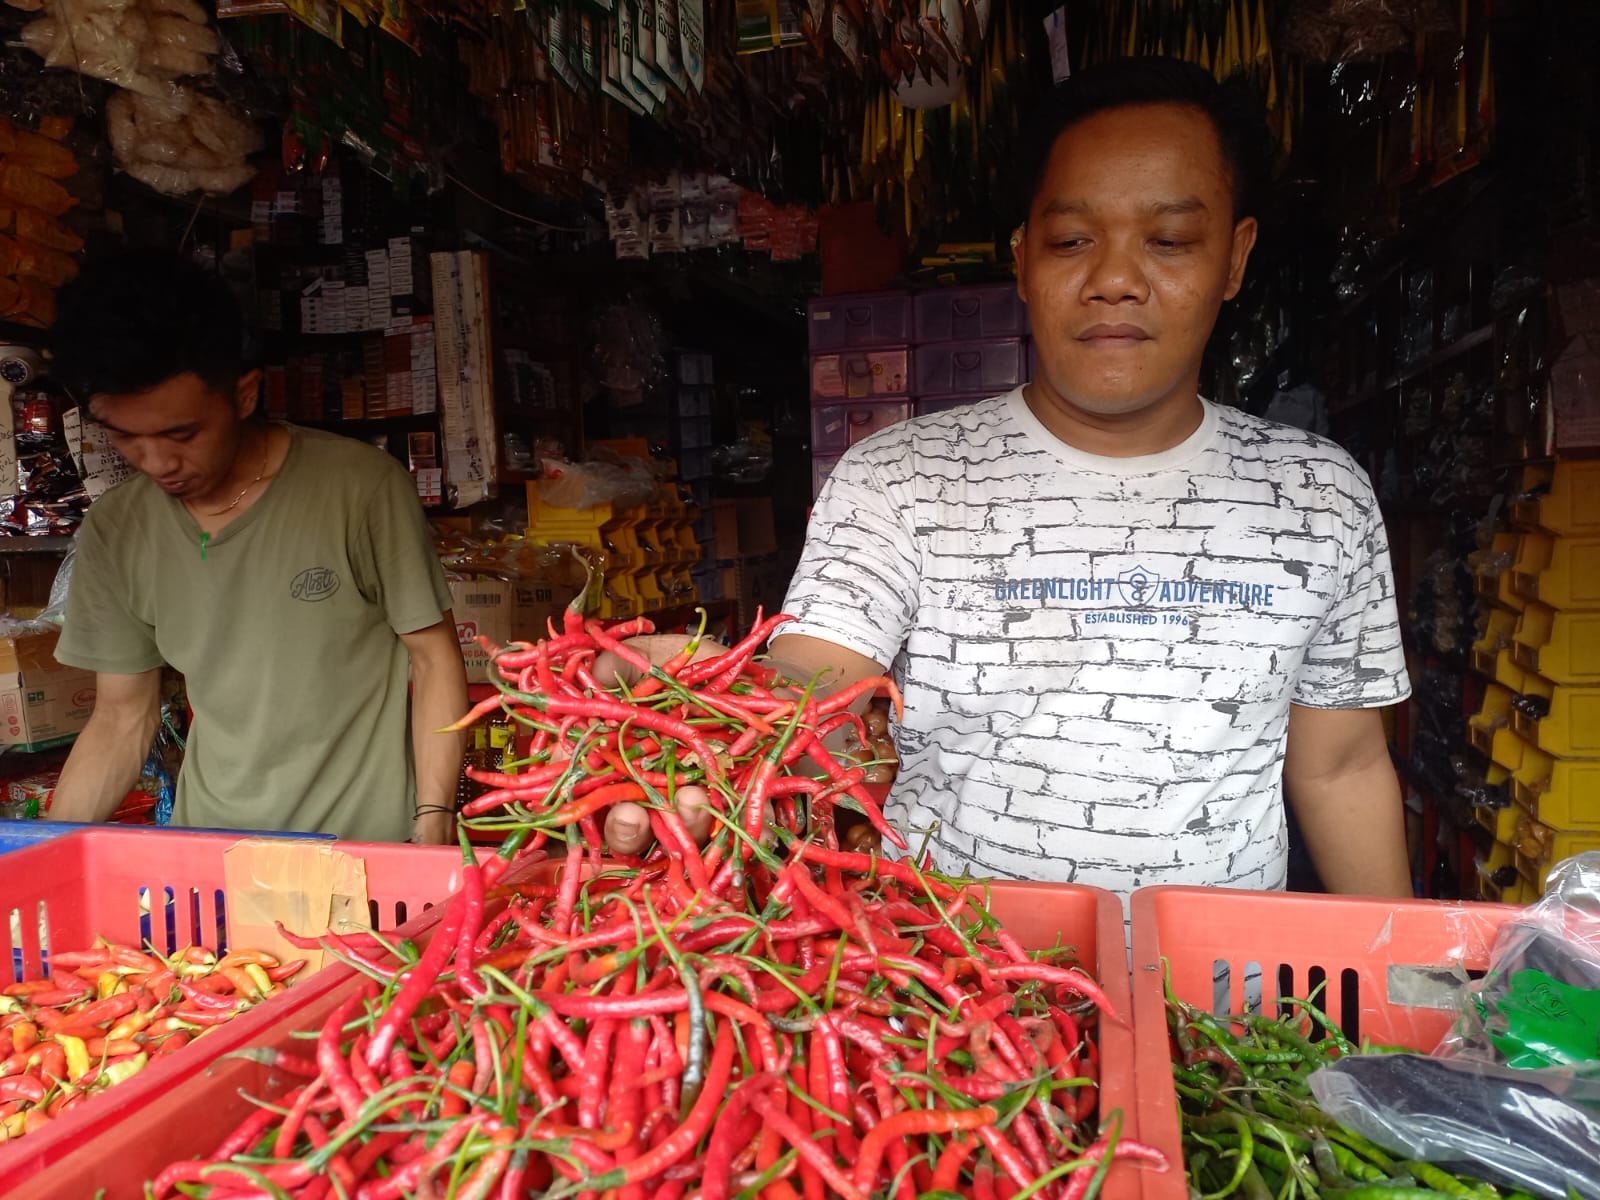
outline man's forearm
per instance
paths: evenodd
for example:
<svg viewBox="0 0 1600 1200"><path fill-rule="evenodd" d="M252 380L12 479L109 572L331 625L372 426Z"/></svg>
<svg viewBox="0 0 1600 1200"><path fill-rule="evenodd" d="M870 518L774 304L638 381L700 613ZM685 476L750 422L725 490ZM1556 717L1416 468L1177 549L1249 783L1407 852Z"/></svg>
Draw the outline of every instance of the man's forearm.
<svg viewBox="0 0 1600 1200"><path fill-rule="evenodd" d="M418 807L441 806L453 809L465 746L465 734L438 732L459 719L469 708L465 679L460 671L433 671L418 667L413 680L412 740L415 763Z"/></svg>
<svg viewBox="0 0 1600 1200"><path fill-rule="evenodd" d="M1309 852L1324 886L1336 894L1411 898L1414 894L1406 842L1403 803L1398 779L1391 763L1385 758L1343 775L1302 781L1286 778L1286 787Z"/></svg>
<svg viewBox="0 0 1600 1200"><path fill-rule="evenodd" d="M90 718L69 755L52 799L49 818L56 821L96 823L105 821L117 810L137 781L148 755L159 721L159 711L121 719L97 711Z"/></svg>

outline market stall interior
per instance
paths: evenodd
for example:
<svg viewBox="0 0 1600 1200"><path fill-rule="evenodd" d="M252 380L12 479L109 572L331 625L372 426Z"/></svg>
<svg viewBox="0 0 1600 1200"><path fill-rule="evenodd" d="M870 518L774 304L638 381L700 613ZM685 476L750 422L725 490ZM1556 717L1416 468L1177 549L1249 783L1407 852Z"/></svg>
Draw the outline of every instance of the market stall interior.
<svg viewBox="0 0 1600 1200"><path fill-rule="evenodd" d="M1600 80L1600 5L1549 0L720 0L4 0L0 30L0 950L0 1194L22 1198L691 1198L1508 1200L1600 1198ZM390 621L400 700L424 694L416 637L449 607L467 675L453 803L432 804L415 740L388 767L416 793L414 844L359 841L278 818L298 797L269 796L239 828L197 828L178 783L208 718L199 682L139 660L152 699L109 821L51 820L64 765L118 671L75 667L71 580L101 515L155 471L72 380L53 334L83 265L135 249L195 263L239 305L261 412L236 422L254 456L205 519L240 517L277 482L281 426L351 438L400 496L439 602ZM886 656L860 630L856 682L842 690L789 656L822 628L801 577L868 562L844 591L872 627L881 562L840 516L904 437L926 494L1014 468L1015 443L959 477L909 429L984 432L1058 387L1053 309L1029 292L1030 126L1073 84L1122 59L1172 59L1248 117L1244 149L1206 105L1226 172L1262 158L1259 235L1198 363L1206 421L1273 422L1351 473L1299 483L1269 460L1258 517L1241 475L1226 527L1175 519L1160 552L1121 481L1108 545L1093 547L1089 509L1026 531L1028 549L1166 554L1098 575L998 580L1005 639L951 623ZM1211 749L1193 729L1129 735L1150 669L1212 689L1230 668L1202 650L1184 603L1269 607L1235 535L1271 541L1270 564L1293 576L1319 528L1284 524L1285 491L1317 483L1340 521L1376 502L1356 554L1377 583L1315 626L1360 625L1349 670L1372 678L1386 611L1411 692L1373 692L1404 809L1408 898L1357 895L1285 801L1280 727L1267 814L1246 839L1273 862L1195 886L1168 863L1115 888L1095 868L1101 816L1190 793L1140 777L1144 758L1200 764ZM1065 702L1011 644L1019 601L1074 611L1058 666L1083 692ZM1068 857L1021 819L1042 795L1085 810ZM1061 743L1099 795L1068 796L1023 754L1028 741ZM973 820L939 807L941 755L970 800L991 777L1005 795ZM1227 724L1283 681L1274 668L1205 703ZM320 606L342 583L321 561L295 575L291 604ZM274 757L356 761L371 747L263 747L263 788ZM173 572L147 552L121 581L140 621L149 582ZM909 518L894 555L938 566L929 528ZM982 560L1007 527L975 517L957 555ZM1296 710L1341 707L1326 673L1294 693ZM1190 252L1165 233L1115 263ZM1213 778L1185 831L1215 823ZM1164 648L1117 625L1170 624ZM348 581L380 607L391 577ZM1049 246L1064 261L1103 229ZM314 696L259 696L316 715ZM934 568L923 587L970 599Z"/></svg>

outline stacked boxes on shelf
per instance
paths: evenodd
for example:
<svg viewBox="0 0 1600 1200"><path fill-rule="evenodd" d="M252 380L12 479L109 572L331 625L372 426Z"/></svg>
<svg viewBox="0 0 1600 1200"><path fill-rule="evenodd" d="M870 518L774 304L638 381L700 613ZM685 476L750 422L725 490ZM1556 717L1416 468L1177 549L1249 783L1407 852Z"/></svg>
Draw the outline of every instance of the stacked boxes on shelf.
<svg viewBox="0 0 1600 1200"><path fill-rule="evenodd" d="M699 528L703 555L694 575L703 601L718 599L738 602L737 624L750 625L758 605L772 613L781 602L788 578L779 572L778 546L771 498L717 499L704 511Z"/></svg>
<svg viewBox="0 0 1600 1200"><path fill-rule="evenodd" d="M598 614L607 619L622 619L695 602L696 594L690 571L702 552L695 536L695 508L686 502L678 484L667 479L657 482L655 499L646 504L623 508L606 503L584 510L557 507L542 501L540 482L528 482L529 537L542 544L569 543L601 552L605 566Z"/></svg>
<svg viewBox="0 0 1600 1200"><path fill-rule="evenodd" d="M1473 743L1490 757L1514 806L1479 818L1496 835L1496 844L1480 872L1491 879L1486 896L1514 901L1536 899L1551 865L1573 854L1600 849L1600 462L1563 461L1525 466L1520 493L1511 505L1512 531L1497 534L1478 580L1478 593L1490 603L1473 654L1473 667L1491 678L1480 713L1471 720ZM1515 865L1517 880L1508 887L1504 882Z"/></svg>
<svg viewBox="0 0 1600 1200"><path fill-rule="evenodd" d="M809 302L808 311L812 413L813 492L814 496L843 452L872 433L915 415L939 411L1010 391L1031 378L1027 314L1013 283L1000 283L920 292L878 292L826 297Z"/></svg>

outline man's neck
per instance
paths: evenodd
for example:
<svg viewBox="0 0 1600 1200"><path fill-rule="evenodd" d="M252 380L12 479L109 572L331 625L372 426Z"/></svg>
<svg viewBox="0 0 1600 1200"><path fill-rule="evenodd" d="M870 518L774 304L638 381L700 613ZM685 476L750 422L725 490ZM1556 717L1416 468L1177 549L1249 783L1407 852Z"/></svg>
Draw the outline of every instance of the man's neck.
<svg viewBox="0 0 1600 1200"><path fill-rule="evenodd" d="M1088 412L1053 394L1038 381L1025 387L1024 401L1048 432L1073 449L1098 457L1129 458L1159 454L1180 445L1197 431L1204 418L1204 406L1196 391L1181 392L1137 412L1110 415Z"/></svg>
<svg viewBox="0 0 1600 1200"><path fill-rule="evenodd" d="M239 448L224 482L203 497L185 497L185 506L205 530L215 532L250 507L259 496L259 488L247 495L240 496L258 482L264 483L271 451L270 428L251 425L242 430Z"/></svg>

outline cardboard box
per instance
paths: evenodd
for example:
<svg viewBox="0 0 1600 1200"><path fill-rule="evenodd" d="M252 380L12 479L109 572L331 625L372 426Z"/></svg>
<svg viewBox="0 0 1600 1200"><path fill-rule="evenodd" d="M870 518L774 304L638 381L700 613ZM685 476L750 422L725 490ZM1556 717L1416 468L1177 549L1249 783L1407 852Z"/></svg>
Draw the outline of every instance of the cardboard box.
<svg viewBox="0 0 1600 1200"><path fill-rule="evenodd" d="M95 674L58 664L53 655L59 635L52 630L0 638L0 747L40 750L66 744L86 726L95 698Z"/></svg>
<svg viewBox="0 0 1600 1200"><path fill-rule="evenodd" d="M721 562L742 558L757 558L775 553L778 549L772 501L769 497L749 499L726 499L714 501L710 511L713 528L714 561Z"/></svg>
<svg viewBox="0 0 1600 1200"><path fill-rule="evenodd" d="M518 640L535 641L548 635L547 623L550 618L557 618L577 593L577 588L570 585L533 580L508 581L489 579L449 580L455 623L470 683L489 683L489 656L478 641L481 636L497 646Z"/></svg>

